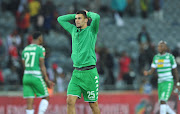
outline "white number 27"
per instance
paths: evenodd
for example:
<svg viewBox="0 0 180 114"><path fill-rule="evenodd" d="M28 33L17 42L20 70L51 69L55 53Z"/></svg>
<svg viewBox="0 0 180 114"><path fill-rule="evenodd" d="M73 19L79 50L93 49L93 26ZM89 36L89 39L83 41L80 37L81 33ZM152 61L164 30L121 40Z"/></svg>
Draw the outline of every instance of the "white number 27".
<svg viewBox="0 0 180 114"><path fill-rule="evenodd" d="M28 67L33 67L34 66L35 58L35 52L26 52L25 54L24 52L25 60L25 66Z"/></svg>

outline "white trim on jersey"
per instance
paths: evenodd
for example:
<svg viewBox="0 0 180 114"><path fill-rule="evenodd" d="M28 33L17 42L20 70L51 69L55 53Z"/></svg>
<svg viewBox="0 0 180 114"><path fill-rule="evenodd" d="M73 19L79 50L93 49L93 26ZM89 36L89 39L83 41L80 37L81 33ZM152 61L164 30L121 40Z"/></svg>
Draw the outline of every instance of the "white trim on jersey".
<svg viewBox="0 0 180 114"><path fill-rule="evenodd" d="M165 73L159 73L159 75L157 76L161 77L168 76L172 76L172 73L171 72L167 72Z"/></svg>
<svg viewBox="0 0 180 114"><path fill-rule="evenodd" d="M25 74L26 74L39 75L41 75L41 71L34 71L36 70L29 71L25 70L24 73Z"/></svg>
<svg viewBox="0 0 180 114"><path fill-rule="evenodd" d="M175 65L172 65L172 69L175 69L177 66L177 64L173 64Z"/></svg>
<svg viewBox="0 0 180 114"><path fill-rule="evenodd" d="M157 69L158 72L170 71L171 69L172 68L169 68L165 69Z"/></svg>
<svg viewBox="0 0 180 114"><path fill-rule="evenodd" d="M152 68L157 68L157 67L153 62L151 65Z"/></svg>

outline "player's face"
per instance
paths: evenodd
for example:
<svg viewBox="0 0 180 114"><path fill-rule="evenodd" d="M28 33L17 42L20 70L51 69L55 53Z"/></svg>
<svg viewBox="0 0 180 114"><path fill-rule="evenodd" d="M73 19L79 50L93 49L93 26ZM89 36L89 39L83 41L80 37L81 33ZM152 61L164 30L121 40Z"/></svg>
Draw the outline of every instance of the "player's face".
<svg viewBox="0 0 180 114"><path fill-rule="evenodd" d="M75 19L76 27L79 28L84 28L82 27L86 26L88 19L83 16L85 15L81 14L76 14Z"/></svg>
<svg viewBox="0 0 180 114"><path fill-rule="evenodd" d="M158 52L160 53L164 53L166 50L166 45L164 43L160 43L158 46Z"/></svg>

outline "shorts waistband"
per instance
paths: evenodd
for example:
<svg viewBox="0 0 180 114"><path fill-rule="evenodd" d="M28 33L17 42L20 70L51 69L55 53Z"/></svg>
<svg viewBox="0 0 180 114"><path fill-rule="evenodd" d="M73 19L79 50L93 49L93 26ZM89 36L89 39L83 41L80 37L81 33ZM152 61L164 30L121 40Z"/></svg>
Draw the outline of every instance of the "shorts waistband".
<svg viewBox="0 0 180 114"><path fill-rule="evenodd" d="M80 68L75 67L75 69L81 71L88 70L92 69L96 67L95 65L93 65L89 66Z"/></svg>

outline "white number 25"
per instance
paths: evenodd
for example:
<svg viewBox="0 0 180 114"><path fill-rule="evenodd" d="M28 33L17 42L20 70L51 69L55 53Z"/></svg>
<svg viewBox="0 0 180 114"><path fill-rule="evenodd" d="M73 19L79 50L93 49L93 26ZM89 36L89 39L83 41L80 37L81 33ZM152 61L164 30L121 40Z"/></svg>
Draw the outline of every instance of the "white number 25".
<svg viewBox="0 0 180 114"><path fill-rule="evenodd" d="M95 98L95 94L94 91L87 91L88 97L88 98L93 99L91 98Z"/></svg>

